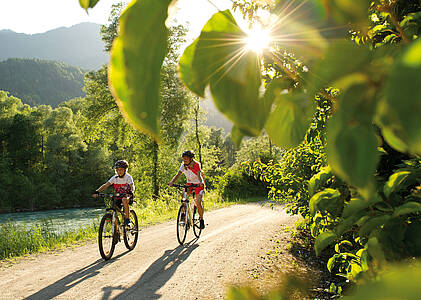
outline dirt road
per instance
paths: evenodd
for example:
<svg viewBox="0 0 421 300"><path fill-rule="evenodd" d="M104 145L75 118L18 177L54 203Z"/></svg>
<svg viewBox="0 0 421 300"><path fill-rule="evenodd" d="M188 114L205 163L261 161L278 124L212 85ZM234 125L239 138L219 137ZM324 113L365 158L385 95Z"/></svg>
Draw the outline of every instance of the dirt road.
<svg viewBox="0 0 421 300"><path fill-rule="evenodd" d="M247 273L255 266L256 262L269 246L269 239L280 230L281 224L292 225L294 220L280 208L274 209L256 204L247 204L234 206L205 213L207 226L199 240L195 240L192 231L189 231L185 245L180 246L177 241L175 231L175 221L165 223L143 229L140 233L137 247L129 253L122 242L117 245L113 258L107 262L101 259L96 242L94 243L52 254L37 255L0 269L0 299L155 299L223 299L226 292L227 286L247 280Z"/></svg>

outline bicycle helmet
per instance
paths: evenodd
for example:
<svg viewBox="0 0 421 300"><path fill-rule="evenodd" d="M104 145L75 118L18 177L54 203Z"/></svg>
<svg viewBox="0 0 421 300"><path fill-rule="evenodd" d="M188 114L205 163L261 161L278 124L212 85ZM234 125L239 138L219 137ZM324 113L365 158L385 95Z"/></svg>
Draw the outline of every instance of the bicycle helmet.
<svg viewBox="0 0 421 300"><path fill-rule="evenodd" d="M119 161L115 162L114 166L115 170L117 168L122 168L127 169L129 166L128 162L125 160L117 160Z"/></svg>
<svg viewBox="0 0 421 300"><path fill-rule="evenodd" d="M193 151L189 150L186 151L182 153L182 157L187 157L194 158L195 155Z"/></svg>

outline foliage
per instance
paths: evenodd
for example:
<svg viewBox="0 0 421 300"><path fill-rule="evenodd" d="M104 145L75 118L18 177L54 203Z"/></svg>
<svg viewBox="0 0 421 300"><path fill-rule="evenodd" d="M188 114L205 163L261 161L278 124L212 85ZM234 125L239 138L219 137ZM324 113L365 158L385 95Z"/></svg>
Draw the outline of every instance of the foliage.
<svg viewBox="0 0 421 300"><path fill-rule="evenodd" d="M220 177L216 185L216 189L218 193L223 199L230 200L234 200L243 198L256 197L262 196L263 197L267 197L267 188L266 184L259 180L257 180L246 172L248 164L244 166L239 168L233 168L228 170L224 175Z"/></svg>
<svg viewBox="0 0 421 300"><path fill-rule="evenodd" d="M8 91L14 96L19 98L25 103L32 105L37 105L46 104L55 107L60 103L74 98L83 96L83 71L79 68L70 66L60 62L51 61L36 59L10 59L0 62L0 89Z"/></svg>

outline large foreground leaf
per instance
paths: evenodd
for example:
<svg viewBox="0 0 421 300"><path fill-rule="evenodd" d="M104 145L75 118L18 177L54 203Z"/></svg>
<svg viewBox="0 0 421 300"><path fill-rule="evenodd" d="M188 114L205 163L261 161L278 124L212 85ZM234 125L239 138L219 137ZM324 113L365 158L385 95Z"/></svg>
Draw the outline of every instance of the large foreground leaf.
<svg viewBox="0 0 421 300"><path fill-rule="evenodd" d="M421 39L416 39L404 53L402 57L396 62L391 71L391 74L386 84L384 100L378 105L378 120L382 125L382 131L387 142L393 147L399 151L408 151L414 154L421 154L421 119L419 113L421 109Z"/></svg>
<svg viewBox="0 0 421 300"><path fill-rule="evenodd" d="M314 103L309 96L301 92L302 93L290 94L278 94L276 100L276 106L274 110L270 115L265 126L267 132L276 145L283 148L292 148L302 142L306 132L309 128L314 111Z"/></svg>
<svg viewBox="0 0 421 300"><path fill-rule="evenodd" d="M158 1L150 0L134 1L124 11L120 19L120 27L119 36L115 39L111 53L109 76L111 90L122 113L130 123L140 130L150 134L155 138L159 139L159 116L160 98L159 94L160 82L160 72L163 60L166 52L168 31L164 24L167 17L168 6L171 0L164 0Z"/></svg>
<svg viewBox="0 0 421 300"><path fill-rule="evenodd" d="M370 88L367 84L350 85L343 93L340 98L339 109L328 122L327 129L327 148L329 164L334 172L350 184L360 188L367 188L371 181L372 175L376 169L378 158L378 153L377 148L378 144L376 136L371 122L375 104Z"/></svg>
<svg viewBox="0 0 421 300"><path fill-rule="evenodd" d="M186 49L181 58L179 68L181 78L186 86L193 92L202 97L207 86L209 86L216 107L234 123L237 133L235 137L237 141L242 135L259 135L266 121L267 109L263 99L259 99L259 91L261 80L259 60L255 54L245 49L245 33L239 28L228 9L227 10L215 13L203 28L199 37Z"/></svg>

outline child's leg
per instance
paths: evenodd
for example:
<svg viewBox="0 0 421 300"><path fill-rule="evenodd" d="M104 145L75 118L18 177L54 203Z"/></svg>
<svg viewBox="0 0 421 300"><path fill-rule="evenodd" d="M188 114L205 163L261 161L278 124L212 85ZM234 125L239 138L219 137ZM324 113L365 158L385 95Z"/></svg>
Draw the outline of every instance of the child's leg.
<svg viewBox="0 0 421 300"><path fill-rule="evenodd" d="M126 219L130 218L129 211L129 198L125 197L122 200L125 216Z"/></svg>
<svg viewBox="0 0 421 300"><path fill-rule="evenodd" d="M202 203L203 195L204 194L200 193L196 195L196 199L195 199L196 201L195 202L200 219L203 219L203 208Z"/></svg>

